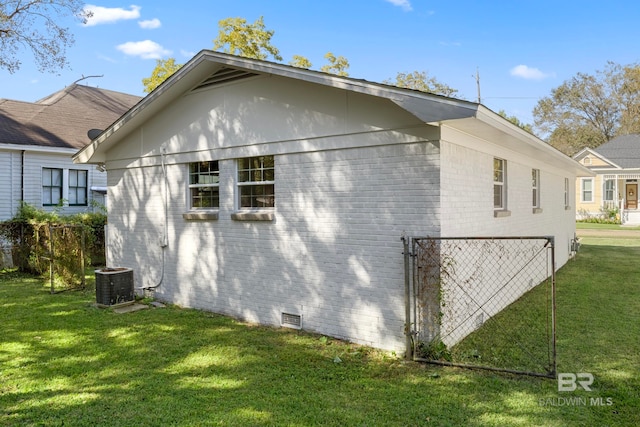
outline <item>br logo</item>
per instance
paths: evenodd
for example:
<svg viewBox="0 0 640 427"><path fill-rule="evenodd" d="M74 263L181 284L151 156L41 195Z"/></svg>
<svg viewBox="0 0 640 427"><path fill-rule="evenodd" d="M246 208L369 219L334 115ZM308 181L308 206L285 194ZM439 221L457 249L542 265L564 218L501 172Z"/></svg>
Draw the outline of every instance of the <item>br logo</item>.
<svg viewBox="0 0 640 427"><path fill-rule="evenodd" d="M558 391L575 391L579 385L586 391L591 391L590 385L594 382L594 376L589 373L558 373Z"/></svg>

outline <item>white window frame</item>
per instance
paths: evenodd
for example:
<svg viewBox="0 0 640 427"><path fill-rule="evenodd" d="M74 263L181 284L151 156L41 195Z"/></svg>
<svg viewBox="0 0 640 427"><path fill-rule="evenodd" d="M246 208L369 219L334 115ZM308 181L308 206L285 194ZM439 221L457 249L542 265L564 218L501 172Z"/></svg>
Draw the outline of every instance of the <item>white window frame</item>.
<svg viewBox="0 0 640 427"><path fill-rule="evenodd" d="M564 202L565 208L569 207L570 206L569 193L569 178L564 177Z"/></svg>
<svg viewBox="0 0 640 427"><path fill-rule="evenodd" d="M540 208L540 169L532 169L532 207L535 209Z"/></svg>
<svg viewBox="0 0 640 427"><path fill-rule="evenodd" d="M239 211L271 211L275 209L275 157L272 155L264 155L237 159L236 164L237 190L236 204ZM259 206L261 198L263 205ZM252 191L257 190L256 194Z"/></svg>
<svg viewBox="0 0 640 427"><path fill-rule="evenodd" d="M493 160L493 169L494 207L494 211L503 211L507 209L507 161L503 159L495 157ZM499 193L500 202L496 204L496 197Z"/></svg>
<svg viewBox="0 0 640 427"><path fill-rule="evenodd" d="M603 201L611 202L615 201L616 187L617 187L615 179L605 179L603 183ZM613 184L611 188L607 188L607 184L610 182ZM610 192L610 198L608 198L608 192Z"/></svg>
<svg viewBox="0 0 640 427"><path fill-rule="evenodd" d="M592 178L581 178L581 187L580 192L581 202L584 203L593 203L594 201L594 179ZM585 189L585 185L587 182L590 183L590 189L588 190ZM586 192L590 192L590 197L589 199L585 198Z"/></svg>
<svg viewBox="0 0 640 427"><path fill-rule="evenodd" d="M193 162L188 164L188 190L189 210L206 210L204 211L218 210L220 205L219 186L220 188L220 162L217 160L208 160L210 161ZM203 196L195 195L204 190L209 190L213 192L217 192L217 206L214 202L212 206L204 206L200 203L195 202L196 198L204 200ZM206 171L199 168L205 164L209 165ZM197 170L193 169L197 166Z"/></svg>

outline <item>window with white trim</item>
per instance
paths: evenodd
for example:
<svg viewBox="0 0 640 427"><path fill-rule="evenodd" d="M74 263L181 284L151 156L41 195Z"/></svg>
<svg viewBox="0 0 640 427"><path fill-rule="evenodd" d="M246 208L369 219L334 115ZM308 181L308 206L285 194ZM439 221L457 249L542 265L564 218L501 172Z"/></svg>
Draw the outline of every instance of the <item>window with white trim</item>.
<svg viewBox="0 0 640 427"><path fill-rule="evenodd" d="M494 205L494 210L506 210L506 160L495 158L493 160L493 171Z"/></svg>
<svg viewBox="0 0 640 427"><path fill-rule="evenodd" d="M593 202L593 179L591 178L582 178L581 181L581 201L584 202Z"/></svg>
<svg viewBox="0 0 640 427"><path fill-rule="evenodd" d="M46 168L42 168L42 202L43 206L55 206L60 204L63 198L63 169Z"/></svg>
<svg viewBox="0 0 640 427"><path fill-rule="evenodd" d="M536 169L532 169L532 208L540 208L540 170Z"/></svg>
<svg viewBox="0 0 640 427"><path fill-rule="evenodd" d="M88 206L88 193L88 174L86 170L69 170L68 175L68 200L69 206Z"/></svg>
<svg viewBox="0 0 640 427"><path fill-rule="evenodd" d="M608 179L604 181L604 196L603 200L606 201L614 201L615 191L615 180L611 179Z"/></svg>
<svg viewBox="0 0 640 427"><path fill-rule="evenodd" d="M570 206L569 199L569 178L564 178L564 203L565 207L569 207Z"/></svg>
<svg viewBox="0 0 640 427"><path fill-rule="evenodd" d="M238 159L237 164L238 207L241 210L265 209L274 208L275 204L275 179L274 156L270 155Z"/></svg>
<svg viewBox="0 0 640 427"><path fill-rule="evenodd" d="M218 161L203 161L189 164L189 180L190 202L190 209L198 210L203 209L219 209L219 185L220 177Z"/></svg>

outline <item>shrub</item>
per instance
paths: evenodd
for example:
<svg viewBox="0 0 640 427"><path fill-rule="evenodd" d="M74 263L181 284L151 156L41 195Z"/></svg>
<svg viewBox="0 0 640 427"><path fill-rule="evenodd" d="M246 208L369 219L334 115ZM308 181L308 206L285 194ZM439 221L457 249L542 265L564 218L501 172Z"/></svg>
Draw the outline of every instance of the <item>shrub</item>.
<svg viewBox="0 0 640 427"><path fill-rule="evenodd" d="M1 223L0 232L3 238L11 242L13 248L12 253L14 265L21 271L32 274L41 274L48 272L50 261L52 243L54 248L55 260L55 272L66 284L77 280L81 254L83 254L85 265L89 265L92 259L98 262L104 262L104 227L106 223L106 216L104 212L85 213L65 216L60 215L58 210L48 212L23 202L13 219ZM82 247L82 235L85 239L83 252Z"/></svg>
<svg viewBox="0 0 640 427"><path fill-rule="evenodd" d="M618 208L609 208L601 207L599 214L594 214L585 210L586 209L581 209L578 211L578 215L580 218L577 222L587 223L608 224L620 224L621 222Z"/></svg>

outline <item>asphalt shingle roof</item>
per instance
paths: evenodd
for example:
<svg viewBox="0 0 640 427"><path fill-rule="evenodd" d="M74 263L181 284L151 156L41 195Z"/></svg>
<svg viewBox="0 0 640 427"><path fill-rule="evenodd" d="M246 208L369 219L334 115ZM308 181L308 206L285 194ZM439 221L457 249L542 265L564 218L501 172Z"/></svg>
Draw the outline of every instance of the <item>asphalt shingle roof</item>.
<svg viewBox="0 0 640 427"><path fill-rule="evenodd" d="M606 143L594 149L594 151L623 168L628 169L640 168L640 134L632 134L617 137Z"/></svg>
<svg viewBox="0 0 640 427"><path fill-rule="evenodd" d="M82 149L90 142L87 133L90 129L105 129L137 103L141 97L93 87L74 84L34 103L11 100L0 99L0 144L32 145L52 147Z"/></svg>

